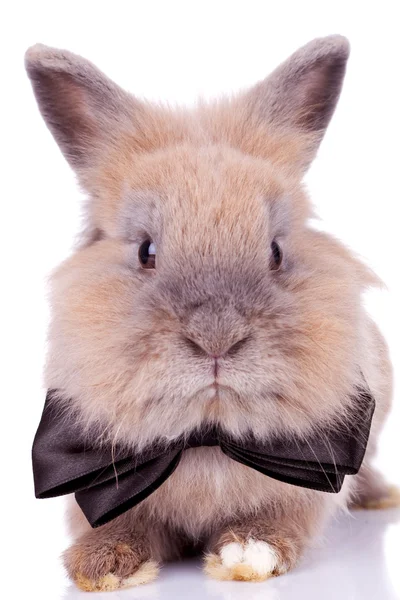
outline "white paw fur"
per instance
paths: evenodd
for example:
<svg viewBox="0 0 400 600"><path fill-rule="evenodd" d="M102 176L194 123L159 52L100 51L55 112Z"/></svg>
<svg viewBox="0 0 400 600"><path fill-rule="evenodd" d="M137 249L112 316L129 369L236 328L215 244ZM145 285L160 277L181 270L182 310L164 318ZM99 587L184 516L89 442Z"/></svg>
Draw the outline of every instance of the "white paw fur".
<svg viewBox="0 0 400 600"><path fill-rule="evenodd" d="M221 548L219 555L209 555L206 559L205 571L213 578L227 580L233 580L261 581L275 574L281 573L284 570L277 552L266 542L253 539L249 539L246 543L233 542L226 545Z"/></svg>

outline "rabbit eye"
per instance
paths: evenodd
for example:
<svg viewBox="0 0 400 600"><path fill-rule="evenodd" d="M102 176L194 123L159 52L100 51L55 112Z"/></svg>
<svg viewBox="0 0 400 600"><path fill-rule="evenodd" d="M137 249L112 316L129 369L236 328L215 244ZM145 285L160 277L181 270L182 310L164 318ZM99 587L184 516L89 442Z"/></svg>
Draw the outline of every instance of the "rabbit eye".
<svg viewBox="0 0 400 600"><path fill-rule="evenodd" d="M140 263L143 269L155 269L156 249L155 244L149 240L147 240L140 245L138 254Z"/></svg>
<svg viewBox="0 0 400 600"><path fill-rule="evenodd" d="M282 250L281 249L278 243L274 240L271 244L271 249L272 253L270 262L270 266L271 270L278 270L280 267L282 262L283 256Z"/></svg>

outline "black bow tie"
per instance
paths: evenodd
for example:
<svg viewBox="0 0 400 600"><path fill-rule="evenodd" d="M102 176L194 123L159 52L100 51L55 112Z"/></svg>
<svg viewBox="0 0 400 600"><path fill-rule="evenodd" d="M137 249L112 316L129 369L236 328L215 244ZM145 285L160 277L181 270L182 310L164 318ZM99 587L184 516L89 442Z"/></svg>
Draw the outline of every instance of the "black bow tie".
<svg viewBox="0 0 400 600"><path fill-rule="evenodd" d="M340 492L345 475L355 475L360 468L366 449L375 403L370 393L365 390L360 390L345 421L312 434L308 439L289 437L260 442L252 436L239 441L220 429L196 430L189 437L177 439L167 444L159 442L139 453L128 452L120 448L90 446L75 423L69 422L53 397L56 391L50 390L47 395L44 410L33 444L33 467L36 498L46 498L75 493L76 499L92 527L103 525L142 501L157 489L173 472L178 465L184 449L202 446L218 446L225 455L234 460L282 482L324 492Z"/></svg>

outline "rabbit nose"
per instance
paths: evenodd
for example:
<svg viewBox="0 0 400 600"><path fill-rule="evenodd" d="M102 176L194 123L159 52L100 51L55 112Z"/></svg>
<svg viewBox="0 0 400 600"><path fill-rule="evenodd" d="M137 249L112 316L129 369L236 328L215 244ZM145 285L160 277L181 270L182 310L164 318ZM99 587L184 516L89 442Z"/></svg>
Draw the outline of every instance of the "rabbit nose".
<svg viewBox="0 0 400 600"><path fill-rule="evenodd" d="M204 348L199 342L194 340L191 338L184 336L184 340L193 353L199 356L207 356L211 358L216 360L227 356L231 357L238 353L242 348L248 341L250 336L244 337L236 341L226 348L220 344L218 348L208 349Z"/></svg>

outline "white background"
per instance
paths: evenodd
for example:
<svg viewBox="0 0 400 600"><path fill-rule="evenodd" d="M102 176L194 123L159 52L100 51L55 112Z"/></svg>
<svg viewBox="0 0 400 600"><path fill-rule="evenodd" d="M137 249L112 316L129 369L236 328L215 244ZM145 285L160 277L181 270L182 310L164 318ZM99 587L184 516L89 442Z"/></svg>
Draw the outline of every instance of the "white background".
<svg viewBox="0 0 400 600"><path fill-rule="evenodd" d="M299 46L315 37L337 32L348 36L353 47L342 97L318 157L306 179L323 227L336 234L357 253L381 276L389 291L374 291L366 297L367 307L387 337L398 380L400 351L399 322L400 289L398 212L399 194L399 31L398 2L338 1L333 2L203 1L60 2L10 2L0 11L1 79L1 236L1 445L1 512L2 578L0 592L4 597L52 599L82 597L65 581L57 556L67 543L62 524L63 500L34 501L29 452L45 396L41 381L48 310L45 299L45 279L50 270L68 254L79 225L81 197L72 174L40 117L23 66L23 52L35 41L66 48L90 58L111 77L138 96L190 103L200 94L207 97L242 88L262 78ZM222 584L206 581L197 563L165 568L159 583L131 592L105 594L103 598L246 598L274 600L288 598L379 598L391 600L400 597L400 583L396 555L400 541L400 528L396 511L372 515L364 513L334 523L323 549L315 552L292 574L264 584ZM395 407L382 437L378 461L388 478L400 484L399 451L400 406L395 392Z"/></svg>

